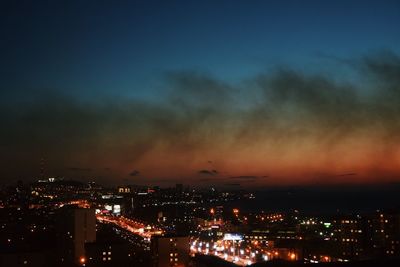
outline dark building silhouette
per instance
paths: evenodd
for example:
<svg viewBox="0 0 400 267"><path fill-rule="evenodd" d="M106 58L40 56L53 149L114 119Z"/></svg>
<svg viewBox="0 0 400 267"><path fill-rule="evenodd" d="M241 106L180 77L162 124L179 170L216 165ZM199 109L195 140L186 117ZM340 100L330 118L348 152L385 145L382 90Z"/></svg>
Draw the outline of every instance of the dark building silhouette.
<svg viewBox="0 0 400 267"><path fill-rule="evenodd" d="M56 228L57 232L57 242L60 262L68 264L72 262L78 264L85 264L86 260L85 249L85 243L94 242L96 239L96 226L95 209L88 209L69 207L64 207L58 215Z"/></svg>
<svg viewBox="0 0 400 267"><path fill-rule="evenodd" d="M184 266L188 266L190 257L189 254L190 250L189 237L185 236L154 236L151 241L151 247L153 263L153 267Z"/></svg>

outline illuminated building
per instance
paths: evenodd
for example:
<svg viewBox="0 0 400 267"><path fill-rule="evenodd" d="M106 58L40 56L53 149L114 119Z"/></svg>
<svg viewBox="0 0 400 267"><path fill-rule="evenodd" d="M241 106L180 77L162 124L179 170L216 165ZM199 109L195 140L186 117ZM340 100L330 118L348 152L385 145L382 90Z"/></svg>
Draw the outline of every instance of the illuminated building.
<svg viewBox="0 0 400 267"><path fill-rule="evenodd" d="M131 188L128 186L119 186L117 189L117 191L118 193L127 194L131 193Z"/></svg>
<svg viewBox="0 0 400 267"><path fill-rule="evenodd" d="M85 244L86 252L87 267L96 266L94 267L109 266L126 266L130 259L131 255L127 244L120 242L95 242L93 243L89 243Z"/></svg>
<svg viewBox="0 0 400 267"><path fill-rule="evenodd" d="M400 214L392 213L384 213L378 212L373 215L368 217L366 221L366 233L367 241L369 244L369 254L373 255L376 257L387 257L391 258L400 256Z"/></svg>
<svg viewBox="0 0 400 267"><path fill-rule="evenodd" d="M337 255L339 259L348 260L359 259L363 254L363 236L362 223L359 217L345 217L333 221L333 230L334 236L333 240L336 241L339 247L339 255Z"/></svg>
<svg viewBox="0 0 400 267"><path fill-rule="evenodd" d="M190 249L189 242L189 237L165 236L154 236L151 241L151 246L153 261L153 266L156 267L181 266L188 266Z"/></svg>

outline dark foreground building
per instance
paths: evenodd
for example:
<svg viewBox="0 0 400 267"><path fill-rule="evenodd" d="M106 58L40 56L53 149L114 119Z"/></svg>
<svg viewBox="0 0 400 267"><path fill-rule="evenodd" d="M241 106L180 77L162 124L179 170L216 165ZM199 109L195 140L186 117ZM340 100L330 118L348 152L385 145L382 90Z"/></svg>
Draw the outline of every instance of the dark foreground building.
<svg viewBox="0 0 400 267"><path fill-rule="evenodd" d="M185 236L154 236L151 241L151 249L152 253L153 267L163 267L178 266L182 267L184 266L188 266L190 258L189 251L190 253L189 237Z"/></svg>

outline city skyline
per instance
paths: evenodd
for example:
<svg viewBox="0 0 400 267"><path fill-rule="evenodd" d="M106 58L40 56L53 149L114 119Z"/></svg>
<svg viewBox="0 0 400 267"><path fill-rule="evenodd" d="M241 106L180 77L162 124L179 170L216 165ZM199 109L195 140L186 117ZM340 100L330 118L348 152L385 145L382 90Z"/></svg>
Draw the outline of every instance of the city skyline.
<svg viewBox="0 0 400 267"><path fill-rule="evenodd" d="M0 111L1 183L11 183L18 179L31 182L42 175L91 180L112 184L172 184L182 182L201 186L211 184L247 187L396 183L400 183L400 151L398 147L400 127L400 38L397 27L400 21L400 4L396 1L331 2L305 1L301 4L293 1L255 1L251 4L240 1L194 1L165 3L158 1L117 2L97 1L17 4L5 1L1 7L0 32L4 37L0 44L0 54L3 59L0 69Z"/></svg>

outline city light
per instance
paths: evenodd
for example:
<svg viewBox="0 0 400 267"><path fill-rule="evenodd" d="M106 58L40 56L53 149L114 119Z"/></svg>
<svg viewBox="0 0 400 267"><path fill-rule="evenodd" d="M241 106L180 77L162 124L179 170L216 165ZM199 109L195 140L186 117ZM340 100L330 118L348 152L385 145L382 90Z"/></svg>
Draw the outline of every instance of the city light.
<svg viewBox="0 0 400 267"><path fill-rule="evenodd" d="M0 150L1 162L0 187L0 266L96 267L109 266L167 267L276 266L306 267L400 266L400 0L349 1L83 1L0 1Z"/></svg>

